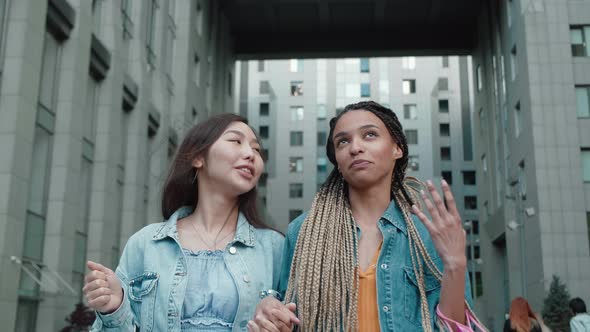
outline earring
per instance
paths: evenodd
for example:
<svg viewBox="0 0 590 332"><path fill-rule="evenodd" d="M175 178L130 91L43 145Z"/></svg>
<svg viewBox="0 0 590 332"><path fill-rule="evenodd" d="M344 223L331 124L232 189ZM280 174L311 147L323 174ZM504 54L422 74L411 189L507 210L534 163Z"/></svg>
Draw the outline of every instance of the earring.
<svg viewBox="0 0 590 332"><path fill-rule="evenodd" d="M195 175L192 182L194 184L196 182L198 174L198 169L195 169Z"/></svg>

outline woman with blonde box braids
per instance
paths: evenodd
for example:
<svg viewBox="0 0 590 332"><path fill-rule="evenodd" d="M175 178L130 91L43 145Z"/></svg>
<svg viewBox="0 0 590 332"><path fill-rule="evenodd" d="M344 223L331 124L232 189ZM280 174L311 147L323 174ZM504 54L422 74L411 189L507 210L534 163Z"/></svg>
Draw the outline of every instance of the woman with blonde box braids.
<svg viewBox="0 0 590 332"><path fill-rule="evenodd" d="M249 331L289 331L295 326L301 331L429 331L443 330L470 331L474 328L485 330L470 309L471 296L469 284L466 278L465 233L448 183L442 182L443 200L430 180L425 187L421 182L405 176L408 159L408 148L402 127L394 112L374 102L362 102L348 106L331 121L327 145L327 156L336 167L316 195L309 212L297 218L290 224L285 245L280 291L285 293L286 305L271 297L264 298L258 306L254 318L248 325ZM431 220L420 209L420 200L424 203Z"/></svg>

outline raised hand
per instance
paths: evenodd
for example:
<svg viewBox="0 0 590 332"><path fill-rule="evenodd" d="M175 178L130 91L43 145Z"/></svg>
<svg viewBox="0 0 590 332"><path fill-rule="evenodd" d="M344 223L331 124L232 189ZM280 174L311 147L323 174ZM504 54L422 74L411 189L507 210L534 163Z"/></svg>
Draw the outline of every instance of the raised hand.
<svg viewBox="0 0 590 332"><path fill-rule="evenodd" d="M441 185L446 205L431 181L427 181L427 188L433 201L432 203L424 191L421 192L423 200L432 219L431 221L416 205L412 206L412 212L418 216L418 217L426 227L431 237L437 251L443 262L445 269L449 268L466 267L466 261L465 249L466 243L466 233L463 227L460 216L456 207L456 203L452 194L449 186L443 179Z"/></svg>
<svg viewBox="0 0 590 332"><path fill-rule="evenodd" d="M119 279L113 271L100 264L88 260L87 267L91 270L85 277L85 284L83 288L83 292L87 300L89 307L97 311L104 313L111 313L118 309L123 301L123 291Z"/></svg>

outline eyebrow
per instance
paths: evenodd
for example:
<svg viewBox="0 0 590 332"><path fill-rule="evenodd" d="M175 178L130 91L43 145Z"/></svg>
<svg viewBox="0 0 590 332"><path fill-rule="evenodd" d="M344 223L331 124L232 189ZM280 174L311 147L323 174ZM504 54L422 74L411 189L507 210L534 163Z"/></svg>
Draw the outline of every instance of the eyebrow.
<svg viewBox="0 0 590 332"><path fill-rule="evenodd" d="M368 125L364 125L358 128L360 130L371 128L375 128L379 129L380 128L376 125L372 124L366 124ZM341 131L334 135L334 139L335 139L342 136L345 136L349 133L345 131Z"/></svg>
<svg viewBox="0 0 590 332"><path fill-rule="evenodd" d="M231 134L235 134L243 138L245 137L245 134L242 132L238 130L228 130L222 135ZM255 143L260 145L260 144L257 138L255 138L251 140L251 143Z"/></svg>

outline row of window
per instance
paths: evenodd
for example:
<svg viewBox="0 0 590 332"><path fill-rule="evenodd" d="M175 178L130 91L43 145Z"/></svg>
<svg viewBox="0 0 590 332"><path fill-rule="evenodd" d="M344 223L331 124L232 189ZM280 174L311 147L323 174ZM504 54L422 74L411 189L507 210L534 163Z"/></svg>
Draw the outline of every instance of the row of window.
<svg viewBox="0 0 590 332"><path fill-rule="evenodd" d="M476 185L476 175L475 171L462 171L462 176L463 184L466 185ZM453 185L453 180L452 171L441 171L441 176L449 185Z"/></svg>
<svg viewBox="0 0 590 332"><path fill-rule="evenodd" d="M356 97L358 94L358 90L360 93L360 97L371 97L371 90L370 83L361 83L357 89L353 84L346 87L346 95L349 97ZM416 79L402 79L402 93L405 95L416 94ZM303 81L290 81L290 96L303 96L304 92L304 85ZM271 90L270 83L264 79L259 82L259 94L270 94ZM438 78L437 86L439 91L448 91L449 87L448 78Z"/></svg>
<svg viewBox="0 0 590 332"><path fill-rule="evenodd" d="M404 119L413 120L418 118L417 104L404 104L403 109ZM300 121L304 119L305 115L304 106L290 106L290 115L291 121ZM262 117L268 117L270 114L270 103L264 102L259 104L259 115ZM440 99L438 102L439 113L449 113L449 99ZM318 105L316 115L317 120L324 120L327 116L325 105ZM587 89L584 92L587 99L589 94L588 94ZM586 98L586 105L590 104ZM520 110L520 105L518 105L518 109Z"/></svg>
<svg viewBox="0 0 590 332"><path fill-rule="evenodd" d="M291 121L300 121L304 119L305 115L304 106L290 106L290 117ZM259 104L259 115L262 117L268 117L270 114L270 103L264 102ZM325 120L327 115L326 113L326 109L325 105L321 104L317 106L316 118L319 120Z"/></svg>
<svg viewBox="0 0 590 332"><path fill-rule="evenodd" d="M289 68L290 72L303 72L304 66L304 61L301 59L291 59L289 62ZM416 67L416 57L402 57L402 68L405 69L414 70ZM359 64L359 71L362 73L370 73L370 63L369 58L360 58L358 62ZM444 55L441 59L441 63L443 68L449 68L449 57ZM265 61L258 61L257 69L259 73L265 71Z"/></svg>

